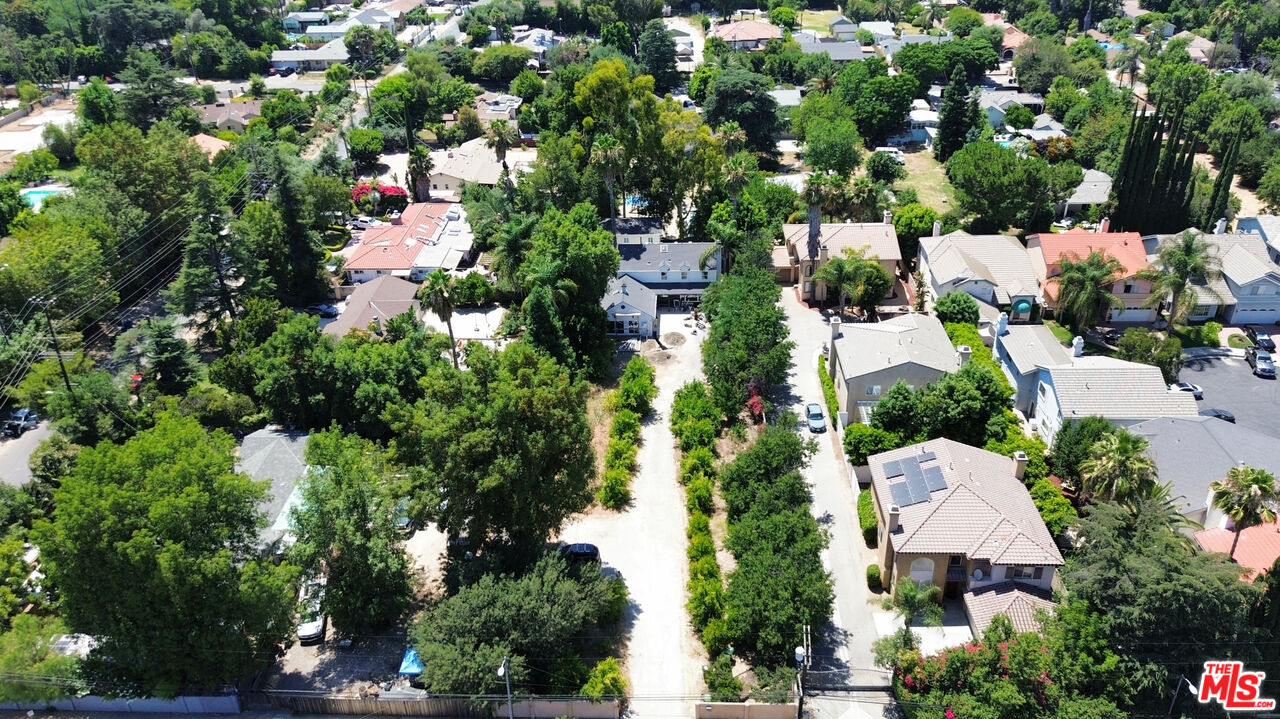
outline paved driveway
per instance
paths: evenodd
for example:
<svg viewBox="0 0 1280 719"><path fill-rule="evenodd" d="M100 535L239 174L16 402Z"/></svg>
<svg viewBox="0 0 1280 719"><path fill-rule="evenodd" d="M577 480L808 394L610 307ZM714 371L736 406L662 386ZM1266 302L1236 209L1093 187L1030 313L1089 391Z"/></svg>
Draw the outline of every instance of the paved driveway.
<svg viewBox="0 0 1280 719"><path fill-rule="evenodd" d="M30 455L41 442L53 434L48 421L42 421L38 427L25 433L19 438L3 438L0 442L0 481L15 487L20 487L32 478L28 462Z"/></svg>
<svg viewBox="0 0 1280 719"><path fill-rule="evenodd" d="M1231 357L1202 357L1187 360L1178 379L1200 385L1204 391L1204 399L1197 403L1200 409L1218 408L1233 412L1238 424L1275 437L1280 436L1280 381L1255 377L1247 363L1242 359Z"/></svg>
<svg viewBox="0 0 1280 719"><path fill-rule="evenodd" d="M888 675L874 667L871 648L877 636L874 614L881 611L878 598L866 588L865 568L872 557L862 541L856 514L857 487L851 484L841 456L834 449L840 433L832 430L817 436L818 449L804 473L813 493L812 511L829 534L830 543L822 559L835 584L835 607L830 627L814 629L814 662L810 672L810 687L854 686L867 690L832 700L825 708L819 699L814 704L824 716L881 716L886 694L878 688L888 687ZM806 402L824 402L816 367L822 344L830 339L830 329L819 313L802 306L791 287L782 288L782 306L787 315L791 339L797 344L792 355L792 366L788 379L789 395L779 400L779 406L790 406L798 415Z"/></svg>
<svg viewBox="0 0 1280 719"><path fill-rule="evenodd" d="M633 506L620 513L597 508L566 526L559 539L568 542L592 542L600 548L602 563L621 572L632 600L627 609L628 636L626 650L630 715L639 718L687 718L693 710L693 701L702 686L700 668L706 661L704 650L692 630L685 610L687 573L684 496L678 481L673 439L668 419L675 391L689 381L702 378L700 343L704 333L683 326L687 315L663 314L659 317L663 333L678 332L684 338L679 346L669 343L671 350L645 354L654 365L658 391L651 416L643 423L637 473L632 480Z"/></svg>

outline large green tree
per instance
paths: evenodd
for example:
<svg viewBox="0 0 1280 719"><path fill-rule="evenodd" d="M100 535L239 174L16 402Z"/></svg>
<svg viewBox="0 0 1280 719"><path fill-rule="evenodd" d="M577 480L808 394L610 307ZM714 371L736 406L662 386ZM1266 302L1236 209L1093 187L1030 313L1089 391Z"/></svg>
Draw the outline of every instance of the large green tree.
<svg viewBox="0 0 1280 719"><path fill-rule="evenodd" d="M298 540L290 549L290 556L304 571L325 577L321 605L338 633L355 635L372 633L396 621L409 607L412 588L410 571L401 536L394 525L396 499L389 494L388 482L391 474L382 450L367 440L344 435L336 427L310 435L305 455L310 469L302 481L300 502L292 510L291 520Z"/></svg>
<svg viewBox="0 0 1280 719"><path fill-rule="evenodd" d="M655 89L660 96L668 92L679 83L679 75L676 68L676 48L673 36L659 18L649 20L639 38L637 60L643 72L653 76Z"/></svg>
<svg viewBox="0 0 1280 719"><path fill-rule="evenodd" d="M766 77L749 71L735 68L722 71L713 78L704 107L704 119L710 126L719 127L730 121L736 122L746 132L746 147L756 152L771 154L775 151L774 133L777 123L777 103L769 93L774 84Z"/></svg>
<svg viewBox="0 0 1280 719"><path fill-rule="evenodd" d="M938 116L938 134L934 147L935 158L944 163L969 140L970 131L977 129L973 127L969 105L971 101L971 91L962 69L957 67L952 73L950 81L944 90Z"/></svg>
<svg viewBox="0 0 1280 719"><path fill-rule="evenodd" d="M34 530L50 580L59 588L62 613L71 630L93 635L101 641L90 656L94 670L112 678L119 692L168 697L190 688L213 688L239 681L291 632L296 569L288 563L277 565L259 558L258 532L264 521L260 509L267 487L235 472L235 442L227 433L207 433L195 420L162 415L154 427L119 446L107 443L82 451L74 470L54 493L57 512L52 521L42 522Z"/></svg>
<svg viewBox="0 0 1280 719"><path fill-rule="evenodd" d="M574 380L568 370L519 341L498 353L474 344L467 354L468 372L440 368L426 379L426 397L416 403L390 408L388 416L397 436L391 445L398 461L409 468L414 490L412 509L417 518L433 520L453 536L468 536L473 543L507 543L518 552L530 552L559 528L567 517L585 508L592 499L588 487L596 468L585 411L586 384Z"/></svg>
<svg viewBox="0 0 1280 719"><path fill-rule="evenodd" d="M190 324L207 333L223 317L235 318L237 311L235 298L244 284L241 273L248 263L245 248L227 229L228 212L210 177L196 177L192 200L200 209L184 241L182 266L175 281L166 289L166 298L172 310L188 316Z"/></svg>
<svg viewBox="0 0 1280 719"><path fill-rule="evenodd" d="M1118 280L1123 267L1119 261L1113 257L1094 251L1082 260L1063 257L1060 261L1061 272L1049 280L1058 287L1057 308L1074 333L1079 334L1104 320L1109 309L1121 305L1111 290L1113 284Z"/></svg>
<svg viewBox="0 0 1280 719"><path fill-rule="evenodd" d="M164 67L154 53L133 48L129 54L127 67L121 72L121 78L126 87L120 94L120 109L125 120L145 131L175 108L183 107L195 100L196 93L193 87L177 82L177 73ZM97 122L99 112L95 109L93 120Z"/></svg>

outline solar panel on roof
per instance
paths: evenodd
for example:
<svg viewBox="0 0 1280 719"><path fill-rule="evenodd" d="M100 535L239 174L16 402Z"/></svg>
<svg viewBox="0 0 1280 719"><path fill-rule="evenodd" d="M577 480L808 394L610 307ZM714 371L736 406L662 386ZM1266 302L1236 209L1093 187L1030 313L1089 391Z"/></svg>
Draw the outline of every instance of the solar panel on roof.
<svg viewBox="0 0 1280 719"><path fill-rule="evenodd" d="M896 460L887 463L884 465L886 477L891 478L897 477L903 475L903 460Z"/></svg>
<svg viewBox="0 0 1280 719"><path fill-rule="evenodd" d="M891 483L889 487L893 500L894 504L900 507L910 506L913 503L911 494L905 482Z"/></svg>
<svg viewBox="0 0 1280 719"><path fill-rule="evenodd" d="M947 488L947 484L942 474L940 467L935 466L923 469L923 474L926 485L929 491L939 491Z"/></svg>
<svg viewBox="0 0 1280 719"><path fill-rule="evenodd" d="M906 482L908 489L912 495L913 503L926 502L930 500L930 492L922 475L909 476Z"/></svg>

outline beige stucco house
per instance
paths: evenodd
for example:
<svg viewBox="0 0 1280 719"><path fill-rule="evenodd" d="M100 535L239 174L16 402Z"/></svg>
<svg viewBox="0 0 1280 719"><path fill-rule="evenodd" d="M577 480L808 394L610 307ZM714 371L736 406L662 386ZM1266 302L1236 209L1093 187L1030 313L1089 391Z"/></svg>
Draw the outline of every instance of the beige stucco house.
<svg viewBox="0 0 1280 719"><path fill-rule="evenodd" d="M878 561L884 586L892 588L901 577L943 588L945 597L953 598L1007 581L1026 586L1030 590L1050 590L1056 568L1065 564L1062 557L1022 481L1028 457L1020 452L1015 459L947 439L935 439L869 457L871 490L878 526Z"/></svg>
<svg viewBox="0 0 1280 719"><path fill-rule="evenodd" d="M784 241L791 270L789 276L791 283L799 283L801 299L807 302L825 302L828 297L828 287L813 280L814 273L831 258L844 256L848 250L870 259L874 257L895 280L886 297L894 297L898 286L897 279L902 276L902 256L891 214L886 210L882 223L853 223L787 224L783 226Z"/></svg>

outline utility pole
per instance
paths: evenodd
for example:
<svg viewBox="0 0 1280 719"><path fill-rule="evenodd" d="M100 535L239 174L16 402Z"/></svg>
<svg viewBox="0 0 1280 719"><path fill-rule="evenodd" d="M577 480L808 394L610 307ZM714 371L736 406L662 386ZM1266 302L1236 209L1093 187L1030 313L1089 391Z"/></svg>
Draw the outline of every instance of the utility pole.
<svg viewBox="0 0 1280 719"><path fill-rule="evenodd" d="M69 394L73 393L72 386L61 354L57 336L51 321L51 317L48 308L57 298L51 298L47 300L33 297L30 302L42 306L47 323L54 351L57 356L59 365L64 383Z"/></svg>

